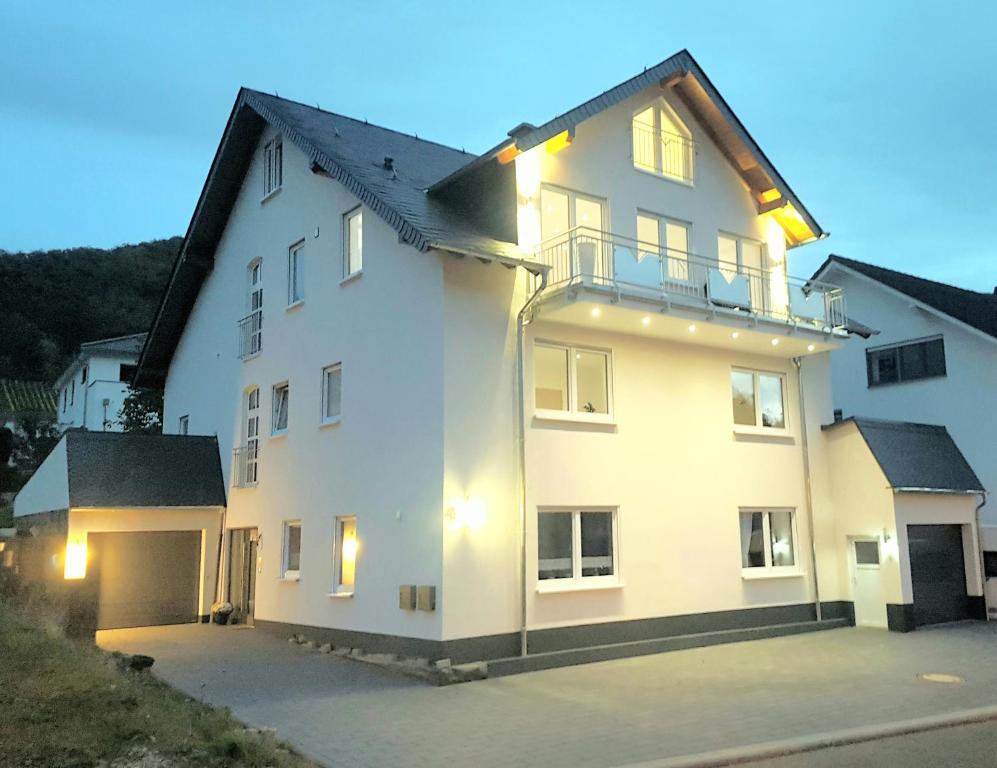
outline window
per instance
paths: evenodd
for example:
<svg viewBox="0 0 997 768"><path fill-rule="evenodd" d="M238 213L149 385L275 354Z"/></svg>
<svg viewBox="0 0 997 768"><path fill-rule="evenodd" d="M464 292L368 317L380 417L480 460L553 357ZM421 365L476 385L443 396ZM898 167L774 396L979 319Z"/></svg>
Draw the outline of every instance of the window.
<svg viewBox="0 0 997 768"><path fill-rule="evenodd" d="M538 514L538 579L542 581L571 579L584 580L586 584L591 584L591 579L618 583L617 511L612 509L542 510Z"/></svg>
<svg viewBox="0 0 997 768"><path fill-rule="evenodd" d="M356 530L356 516L351 516L336 518L334 561L334 577L333 592L337 594L352 594L355 587L356 561L358 549Z"/></svg>
<svg viewBox="0 0 997 768"><path fill-rule="evenodd" d="M256 485L258 479L259 427L260 391L258 387L253 387L247 391L245 399L245 415L244 419L245 433L245 444L238 455L241 459L237 466L238 478L238 484L243 487Z"/></svg>
<svg viewBox="0 0 997 768"><path fill-rule="evenodd" d="M273 391L272 416L272 422L271 435L279 435L285 433L288 428L289 392L289 384L285 382L274 386Z"/></svg>
<svg viewBox="0 0 997 768"><path fill-rule="evenodd" d="M282 182L282 137L278 135L265 144L263 160L264 166L263 195L264 199L281 188Z"/></svg>
<svg viewBox="0 0 997 768"><path fill-rule="evenodd" d="M635 168L689 183L693 182L693 169L694 147L690 132L669 106L662 101L657 105L650 106L637 113L632 119L633 160Z"/></svg>
<svg viewBox="0 0 997 768"><path fill-rule="evenodd" d="M81 384L86 384L88 377L88 365L84 365L81 372Z"/></svg>
<svg viewBox="0 0 997 768"><path fill-rule="evenodd" d="M131 382L135 374L137 369L136 365L123 364L119 366L119 381L124 382Z"/></svg>
<svg viewBox="0 0 997 768"><path fill-rule="evenodd" d="M534 371L535 405L538 415L555 417L557 413L579 415L594 420L608 420L611 416L611 369L610 352L542 343L536 343L534 349Z"/></svg>
<svg viewBox="0 0 997 768"><path fill-rule="evenodd" d="M323 423L335 423L339 421L341 416L341 401L342 367L339 363L324 368L322 372L322 413L321 418Z"/></svg>
<svg viewBox="0 0 997 768"><path fill-rule="evenodd" d="M189 428L189 415L184 415L179 417L178 430L178 434L183 435L187 435Z"/></svg>
<svg viewBox="0 0 997 768"><path fill-rule="evenodd" d="M304 274L305 242L301 241L290 248L288 254L287 293L287 305L293 305L304 300Z"/></svg>
<svg viewBox="0 0 997 768"><path fill-rule="evenodd" d="M879 542L875 540L856 540L854 543L856 565L861 568L878 568L880 563L880 553Z"/></svg>
<svg viewBox="0 0 997 768"><path fill-rule="evenodd" d="M261 351L262 341L262 311L263 297L262 274L262 260L258 258L251 261L247 268L247 299L246 304L248 314L239 322L240 338L239 357L243 359L256 355Z"/></svg>
<svg viewBox="0 0 997 768"><path fill-rule="evenodd" d="M358 274L362 271L363 263L363 235L362 208L357 208L345 215L344 220L344 278Z"/></svg>
<svg viewBox="0 0 997 768"><path fill-rule="evenodd" d="M75 401L75 379L71 380L70 393L70 405L74 405Z"/></svg>
<svg viewBox="0 0 997 768"><path fill-rule="evenodd" d="M666 280L688 281L690 277L689 270L689 225L646 213L638 213L637 218L637 237L642 257L646 253L663 259L662 277Z"/></svg>
<svg viewBox="0 0 997 768"><path fill-rule="evenodd" d="M68 390L64 388L62 392L62 411L65 412L67 407L68 395Z"/></svg>
<svg viewBox="0 0 997 768"><path fill-rule="evenodd" d="M281 578L296 580L300 578L301 530L301 521L284 521L283 536Z"/></svg>
<svg viewBox="0 0 997 768"><path fill-rule="evenodd" d="M771 568L788 568L796 566L796 546L795 513L791 510L768 511L764 510L741 510L740 515L740 536L742 565L742 569Z"/></svg>
<svg viewBox="0 0 997 768"><path fill-rule="evenodd" d="M732 399L734 423L738 427L761 428L765 430L787 430L785 379L783 374L733 369L731 375Z"/></svg>
<svg viewBox="0 0 997 768"><path fill-rule="evenodd" d="M993 551L986 551L983 553L984 557L984 574L986 579L997 578L997 552Z"/></svg>
<svg viewBox="0 0 997 768"><path fill-rule="evenodd" d="M869 387L947 375L943 337L939 336L930 338L870 349L866 350L867 364L867 379Z"/></svg>

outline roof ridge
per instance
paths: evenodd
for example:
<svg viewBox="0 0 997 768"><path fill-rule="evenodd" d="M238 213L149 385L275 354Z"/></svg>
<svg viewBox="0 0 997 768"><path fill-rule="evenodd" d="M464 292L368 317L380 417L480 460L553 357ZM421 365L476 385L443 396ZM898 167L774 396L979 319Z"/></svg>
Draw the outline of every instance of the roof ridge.
<svg viewBox="0 0 997 768"><path fill-rule="evenodd" d="M844 256L838 254L830 253L827 259L842 263L847 266L855 264L890 273L921 282L967 293L984 298L997 298L997 294L974 290L924 277L910 273Z"/></svg>
<svg viewBox="0 0 997 768"><path fill-rule="evenodd" d="M476 158L475 154L432 139L423 138L415 134L387 127L378 123L373 123L365 119L362 120L345 114L324 109L315 105L311 105L304 102L288 98L244 86L243 89L252 93L293 104L324 114L343 119L362 125L374 128L415 140L419 142L434 145L469 157L469 160Z"/></svg>
<svg viewBox="0 0 997 768"><path fill-rule="evenodd" d="M80 342L80 347L83 347L123 340L147 335L148 331L135 332L137 333L128 334L85 342Z"/></svg>

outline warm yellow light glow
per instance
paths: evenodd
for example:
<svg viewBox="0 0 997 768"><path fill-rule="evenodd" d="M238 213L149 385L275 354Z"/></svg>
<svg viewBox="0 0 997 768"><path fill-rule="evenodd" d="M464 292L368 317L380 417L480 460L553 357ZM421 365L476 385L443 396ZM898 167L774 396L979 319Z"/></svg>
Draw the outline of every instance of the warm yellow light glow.
<svg viewBox="0 0 997 768"><path fill-rule="evenodd" d="M781 192L775 188L771 188L760 193L759 198L762 203L767 203L772 202L781 198Z"/></svg>
<svg viewBox="0 0 997 768"><path fill-rule="evenodd" d="M642 323L645 327L650 325L651 319L649 316L644 316L641 320Z"/></svg>
<svg viewBox="0 0 997 768"><path fill-rule="evenodd" d="M572 137L567 129L545 142L544 146L547 153L554 154L570 146L572 142Z"/></svg>
<svg viewBox="0 0 997 768"><path fill-rule="evenodd" d="M731 335L731 338L736 340L737 339L739 338L739 333L738 331L734 331Z"/></svg>
<svg viewBox="0 0 997 768"><path fill-rule="evenodd" d="M452 498L448 515L451 529L458 530L465 527L476 530L483 526L487 517L487 508L483 500L475 495L465 498Z"/></svg>
<svg viewBox="0 0 997 768"><path fill-rule="evenodd" d="M517 191L517 211L518 245L525 250L532 251L541 242L541 218L539 205L541 173L539 148L535 148L516 157L515 164Z"/></svg>
<svg viewBox="0 0 997 768"><path fill-rule="evenodd" d="M784 232L787 239L794 244L800 244L816 239L816 235L810 228L799 212L795 208L791 202L787 202L785 205L772 211L770 215L775 219Z"/></svg>
<svg viewBox="0 0 997 768"><path fill-rule="evenodd" d="M501 165L505 165L513 161L521 152L515 144L511 144L499 152L497 156L497 160Z"/></svg>
<svg viewBox="0 0 997 768"><path fill-rule="evenodd" d="M688 330L691 334L692 333L696 331L696 327L695 324L691 324L688 326Z"/></svg>
<svg viewBox="0 0 997 768"><path fill-rule="evenodd" d="M86 575L87 561L87 546L85 540L78 540L73 542L67 542L66 549L64 571L64 578L68 580L84 579Z"/></svg>
<svg viewBox="0 0 997 768"><path fill-rule="evenodd" d="M807 350L809 352L813 352L815 349L815 344L812 344L812 343L808 345Z"/></svg>
<svg viewBox="0 0 997 768"><path fill-rule="evenodd" d="M601 316L602 312L600 308L598 307L594 307L591 311L591 315L593 318L597 318Z"/></svg>
<svg viewBox="0 0 997 768"><path fill-rule="evenodd" d="M778 346L780 342L781 341L777 338L773 338L771 341L772 346Z"/></svg>

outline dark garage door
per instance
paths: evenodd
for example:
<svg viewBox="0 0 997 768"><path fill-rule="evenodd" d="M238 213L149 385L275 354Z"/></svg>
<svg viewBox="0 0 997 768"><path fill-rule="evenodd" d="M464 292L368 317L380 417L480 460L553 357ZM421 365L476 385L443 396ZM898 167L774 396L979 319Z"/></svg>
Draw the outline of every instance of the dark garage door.
<svg viewBox="0 0 997 768"><path fill-rule="evenodd" d="M201 531L167 531L160 532L90 533L87 540L90 557L88 580L92 577L98 590L98 629L107 629L192 622L197 620L201 541Z"/></svg>
<svg viewBox="0 0 997 768"><path fill-rule="evenodd" d="M908 529L909 550L914 602L914 620L916 626L961 620L970 618L969 601L967 595L961 525L910 525Z"/></svg>

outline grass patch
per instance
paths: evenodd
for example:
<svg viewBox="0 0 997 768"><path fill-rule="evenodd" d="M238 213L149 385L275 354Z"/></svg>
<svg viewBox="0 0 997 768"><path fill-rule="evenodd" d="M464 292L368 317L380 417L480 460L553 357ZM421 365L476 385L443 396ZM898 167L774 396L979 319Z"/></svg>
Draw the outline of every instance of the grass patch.
<svg viewBox="0 0 997 768"><path fill-rule="evenodd" d="M314 768L314 764L297 755L268 735L246 730L228 711L209 707L162 683L148 673L121 672L109 655L90 645L68 640L5 602L0 609L0 766L55 766L74 768L103 765L166 768L196 766L237 766L285 768Z"/></svg>

